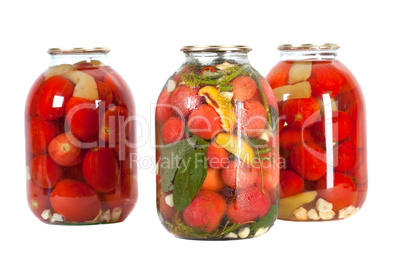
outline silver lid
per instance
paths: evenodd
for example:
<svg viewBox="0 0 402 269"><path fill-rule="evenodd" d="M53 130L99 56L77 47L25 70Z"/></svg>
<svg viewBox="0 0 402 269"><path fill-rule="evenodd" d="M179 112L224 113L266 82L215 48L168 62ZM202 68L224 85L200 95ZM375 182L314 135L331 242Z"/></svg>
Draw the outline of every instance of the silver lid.
<svg viewBox="0 0 402 269"><path fill-rule="evenodd" d="M196 45L192 46L185 46L181 48L181 51L186 52L215 52L234 51L247 52L253 50L249 47L244 45L205 45L207 46L199 45Z"/></svg>
<svg viewBox="0 0 402 269"><path fill-rule="evenodd" d="M340 46L336 43L324 43L320 44L283 44L279 45L277 49L281 51L298 50L336 50L340 48Z"/></svg>
<svg viewBox="0 0 402 269"><path fill-rule="evenodd" d="M98 53L109 53L110 51L110 49L105 47L86 47L88 48L83 47L80 47L76 48L49 48L47 52L52 55L65 54L79 54Z"/></svg>

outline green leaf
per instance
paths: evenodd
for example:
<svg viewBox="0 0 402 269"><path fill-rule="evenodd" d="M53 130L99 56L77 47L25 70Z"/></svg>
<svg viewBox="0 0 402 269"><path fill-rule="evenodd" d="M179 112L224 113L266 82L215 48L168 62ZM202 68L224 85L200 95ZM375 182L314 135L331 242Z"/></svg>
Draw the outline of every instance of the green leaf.
<svg viewBox="0 0 402 269"><path fill-rule="evenodd" d="M206 159L206 148L198 148L185 157L180 164L178 168L174 182L173 197L174 204L177 211L179 212L185 209L191 202L194 197L198 192L203 184L206 177L207 170Z"/></svg>
<svg viewBox="0 0 402 269"><path fill-rule="evenodd" d="M198 146L202 148L204 148L208 146L209 144L210 143L201 138L195 135L193 137L195 138Z"/></svg>
<svg viewBox="0 0 402 269"><path fill-rule="evenodd" d="M268 213L251 225L251 230L253 231L257 231L259 228L272 227L274 223L277 218L278 212L278 203L270 207L270 209Z"/></svg>
<svg viewBox="0 0 402 269"><path fill-rule="evenodd" d="M173 180L178 168L181 161L184 157L194 151L194 147L197 141L195 137L192 137L185 139L173 144L169 144L164 146L161 150L160 177L161 175L161 188L163 192L167 192L173 190Z"/></svg>

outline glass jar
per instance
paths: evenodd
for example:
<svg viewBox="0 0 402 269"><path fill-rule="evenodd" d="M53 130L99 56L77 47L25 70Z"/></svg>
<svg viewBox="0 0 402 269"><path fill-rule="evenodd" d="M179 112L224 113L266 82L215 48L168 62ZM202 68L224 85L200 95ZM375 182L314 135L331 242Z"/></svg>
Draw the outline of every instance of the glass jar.
<svg viewBox="0 0 402 269"><path fill-rule="evenodd" d="M337 220L344 219L357 213L365 201L367 190L367 157L365 111L365 103L360 86L352 74L337 58L338 44L325 44L319 45L303 44L301 45L279 45L281 56L280 62L275 65L267 75L267 79L274 91L280 112L280 119L279 123L280 137L281 170L280 177L280 201L279 218L284 220L311 221Z"/></svg>
<svg viewBox="0 0 402 269"><path fill-rule="evenodd" d="M126 83L107 63L108 48L74 48L72 49L48 49L51 59L50 67L41 74L33 85L26 100L25 117L26 144L27 194L29 206L36 217L45 223L62 224L91 224L121 222L128 216L135 206L137 198L137 180L134 115L135 111L133 97Z"/></svg>
<svg viewBox="0 0 402 269"><path fill-rule="evenodd" d="M156 113L157 208L161 221L168 231L178 237L193 239L233 239L254 237L263 234L273 225L278 213L279 157L279 148L277 130L277 104L271 88L265 79L250 65L247 54L251 49L245 46L186 46L181 49L185 54L184 64L168 79L161 92L157 104Z"/></svg>

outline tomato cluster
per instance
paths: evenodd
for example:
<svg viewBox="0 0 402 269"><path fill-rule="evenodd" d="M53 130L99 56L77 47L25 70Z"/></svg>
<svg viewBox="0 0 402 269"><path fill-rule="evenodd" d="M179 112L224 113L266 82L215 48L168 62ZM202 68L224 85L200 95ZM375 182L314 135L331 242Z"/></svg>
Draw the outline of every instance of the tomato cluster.
<svg viewBox="0 0 402 269"><path fill-rule="evenodd" d="M116 222L121 222L128 216L134 207L137 199L136 165L133 159L136 152L132 145L135 131L134 124L130 117L135 114L133 100L129 89L121 77L111 68L96 61L84 61L71 65L52 66L39 77L30 90L26 104L26 148L28 200L30 208L39 219L47 223L81 224Z"/></svg>
<svg viewBox="0 0 402 269"><path fill-rule="evenodd" d="M284 201L280 211L279 217L283 219L300 220L315 220L340 219L345 217L345 212L357 211L363 204L367 189L366 145L364 103L359 86L352 74L337 60L331 61L286 61L280 62L268 73L267 78L277 98L280 111L280 149L281 159L280 196ZM323 199L330 204L331 216L324 211L321 218L316 216L319 204Z"/></svg>
<svg viewBox="0 0 402 269"><path fill-rule="evenodd" d="M271 126L276 122L273 115L277 115L277 104L271 89L266 80L249 66L231 63L228 70L222 69L217 65L205 66L186 64L168 80L159 97L156 109L156 133L157 149L156 153L159 170L157 176L157 196L158 210L168 230L179 237L204 239L229 238L244 238L239 231L243 228L249 229L246 237L258 235L258 231L251 229L252 225L269 213L271 208L277 206L277 196L279 181L279 170L275 164L278 158L277 136ZM193 150L198 153L196 163L201 163L204 157L204 176L198 183L191 179L192 174L184 178L173 168L166 168L166 159L173 156L179 160L179 165L187 163ZM176 204L185 200L191 191L186 191L192 188L196 190L186 206ZM196 136L194 149L182 142L189 141ZM188 189L177 191L183 183L188 184ZM194 174L199 172L198 166L192 167ZM169 181L169 173L175 173L175 177ZM271 218L277 217L273 212ZM219 80L221 85L215 84ZM266 228L268 224L260 226ZM185 155L184 150L189 150ZM171 180L172 186L168 186ZM223 80L230 77L227 81Z"/></svg>

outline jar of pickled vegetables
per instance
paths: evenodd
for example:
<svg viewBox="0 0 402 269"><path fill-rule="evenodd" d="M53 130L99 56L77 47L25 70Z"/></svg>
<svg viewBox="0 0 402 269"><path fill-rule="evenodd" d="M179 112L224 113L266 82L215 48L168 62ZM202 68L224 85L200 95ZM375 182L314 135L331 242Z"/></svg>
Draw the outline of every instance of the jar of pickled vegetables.
<svg viewBox="0 0 402 269"><path fill-rule="evenodd" d="M273 224L278 214L279 188L279 151L277 122L278 114L275 97L267 81L250 65L247 54L251 49L246 46L186 46L181 49L185 54L184 64L168 79L161 92L156 107L156 114L157 208L160 219L169 232L178 237L193 239L235 239L255 237L265 233Z"/></svg>
<svg viewBox="0 0 402 269"><path fill-rule="evenodd" d="M48 49L51 59L50 67L41 74L35 82L27 96L25 114L26 147L27 191L28 204L35 216L45 223L62 224L89 224L121 222L128 216L135 206L137 198L137 179L134 117L134 102L131 92L121 76L107 64L108 48L74 48L72 49Z"/></svg>
<svg viewBox="0 0 402 269"><path fill-rule="evenodd" d="M336 220L348 218L358 212L365 200L367 189L367 158L365 108L365 104L361 89L354 76L337 58L338 44L325 44L319 45L303 44L301 45L279 45L281 56L280 62L275 65L267 75L267 79L273 89L278 105L280 113L279 128L281 161L280 184L280 201L279 218L284 220L313 221Z"/></svg>

